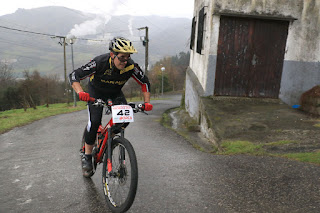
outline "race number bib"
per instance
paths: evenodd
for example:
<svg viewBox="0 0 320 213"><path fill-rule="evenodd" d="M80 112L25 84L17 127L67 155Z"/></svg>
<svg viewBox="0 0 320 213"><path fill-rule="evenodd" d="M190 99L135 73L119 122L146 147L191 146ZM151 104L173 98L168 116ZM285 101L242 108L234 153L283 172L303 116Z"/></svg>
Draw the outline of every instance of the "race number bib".
<svg viewBox="0 0 320 213"><path fill-rule="evenodd" d="M112 113L113 123L119 123L130 122L134 122L133 115L133 111L131 106L127 105L115 105L113 106L112 107Z"/></svg>

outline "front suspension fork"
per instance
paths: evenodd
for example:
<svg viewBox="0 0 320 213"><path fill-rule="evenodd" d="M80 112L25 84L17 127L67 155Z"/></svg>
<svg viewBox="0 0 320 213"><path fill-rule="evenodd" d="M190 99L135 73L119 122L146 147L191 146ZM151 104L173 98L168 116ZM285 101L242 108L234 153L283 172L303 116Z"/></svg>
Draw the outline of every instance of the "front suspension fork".
<svg viewBox="0 0 320 213"><path fill-rule="evenodd" d="M108 172L109 174L112 170L112 160L111 156L112 152L112 140L113 140L111 132L111 128L108 128L108 136L109 136L107 140L107 166Z"/></svg>
<svg viewBox="0 0 320 213"><path fill-rule="evenodd" d="M113 136L111 132L111 128L108 128L108 136L109 136L107 140L107 169L109 174L112 170L112 156L111 158L112 152L112 146ZM125 161L125 151L123 147L120 147L121 159L119 159L123 164ZM120 134L121 137L124 138L124 129L121 129Z"/></svg>

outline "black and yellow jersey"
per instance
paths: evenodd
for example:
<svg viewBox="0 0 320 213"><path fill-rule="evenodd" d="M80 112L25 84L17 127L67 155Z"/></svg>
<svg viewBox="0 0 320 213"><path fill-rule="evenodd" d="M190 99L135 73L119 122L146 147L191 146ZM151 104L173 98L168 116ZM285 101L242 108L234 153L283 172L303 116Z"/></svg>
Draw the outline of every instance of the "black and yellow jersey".
<svg viewBox="0 0 320 213"><path fill-rule="evenodd" d="M102 93L106 93L110 94L115 93L119 93L127 81L132 77L141 85L143 92L150 92L150 85L149 81L147 77L138 65L131 58L127 63L125 69L119 70L114 66L112 66L112 60L109 53L95 57L92 61L77 69L70 73L69 77L70 85L74 82L79 82L84 79L90 77L89 86L93 87L97 92Z"/></svg>

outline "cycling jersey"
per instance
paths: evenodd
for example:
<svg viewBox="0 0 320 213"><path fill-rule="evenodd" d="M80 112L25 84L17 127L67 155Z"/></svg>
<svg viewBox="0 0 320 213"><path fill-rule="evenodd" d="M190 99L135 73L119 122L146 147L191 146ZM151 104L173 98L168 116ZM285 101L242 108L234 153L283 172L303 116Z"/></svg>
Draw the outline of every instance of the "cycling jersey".
<svg viewBox="0 0 320 213"><path fill-rule="evenodd" d="M131 59L129 59L124 69L119 70L114 66L112 66L112 60L109 53L95 57L92 61L91 61L85 65L73 71L69 76L70 85L74 82L79 82L85 78L90 77L89 83L89 87L91 87L99 93L103 93L112 94L119 93L126 82L132 77L141 85L143 92L150 92L150 84L148 79L139 66Z"/></svg>

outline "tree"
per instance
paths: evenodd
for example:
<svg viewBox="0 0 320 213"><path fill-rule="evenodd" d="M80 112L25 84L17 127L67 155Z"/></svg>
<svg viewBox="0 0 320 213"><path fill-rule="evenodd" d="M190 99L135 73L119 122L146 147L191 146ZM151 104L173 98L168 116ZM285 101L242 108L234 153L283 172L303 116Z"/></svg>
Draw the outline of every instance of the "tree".
<svg viewBox="0 0 320 213"><path fill-rule="evenodd" d="M10 82L14 80L13 74L12 73L13 69L12 66L9 65L5 63L0 63L0 87L4 87L8 85Z"/></svg>
<svg viewBox="0 0 320 213"><path fill-rule="evenodd" d="M5 64L1 64L0 69L0 111L18 108L24 108L26 111L28 107L32 107L35 109L40 105L46 104L48 106L53 103L57 103L64 102L64 82L60 81L57 76L41 76L40 72L36 70L31 73L27 70L24 71L24 78L20 80L15 79L12 74L12 67L8 66Z"/></svg>
<svg viewBox="0 0 320 213"><path fill-rule="evenodd" d="M164 92L171 91L182 90L184 87L184 85L186 73L187 68L189 64L190 52L186 53L182 52L175 56L170 57L166 57L155 63L152 68L149 75L149 78L152 84L152 93L154 94L158 94L161 92L162 82L162 76L163 74L164 84ZM161 72L161 67L165 67L165 69L164 73Z"/></svg>

